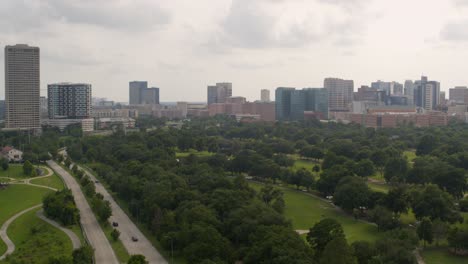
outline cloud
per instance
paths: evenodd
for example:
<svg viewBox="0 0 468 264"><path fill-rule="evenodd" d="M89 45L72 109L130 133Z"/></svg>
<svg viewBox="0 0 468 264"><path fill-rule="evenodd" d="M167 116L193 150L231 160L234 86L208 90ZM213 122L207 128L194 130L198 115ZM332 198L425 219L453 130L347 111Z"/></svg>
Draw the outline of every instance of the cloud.
<svg viewBox="0 0 468 264"><path fill-rule="evenodd" d="M44 31L46 26L55 23L89 25L104 28L110 30L121 30L129 32L135 32L150 31L157 26L169 24L171 18L170 13L158 6L155 1L137 0L132 1L128 0L124 1L110 0L82 0L78 1L68 0L2 0L0 3L0 17L2 17L0 24L0 31L7 32L19 32Z"/></svg>
<svg viewBox="0 0 468 264"><path fill-rule="evenodd" d="M221 45L226 47L250 49L279 48L293 48L309 46L315 43L329 42L349 45L355 43L365 29L365 24L363 20L366 16L356 7L361 4L361 0L348 1L330 0L297 0L293 1L271 0L259 0L255 1L245 0L233 0L225 19L219 25L219 29L214 35L209 45L215 47ZM351 7L354 11L350 12Z"/></svg>
<svg viewBox="0 0 468 264"><path fill-rule="evenodd" d="M466 20L464 21L452 22L445 25L442 29L440 33L441 38L444 40L448 41L461 42L468 41L468 21Z"/></svg>

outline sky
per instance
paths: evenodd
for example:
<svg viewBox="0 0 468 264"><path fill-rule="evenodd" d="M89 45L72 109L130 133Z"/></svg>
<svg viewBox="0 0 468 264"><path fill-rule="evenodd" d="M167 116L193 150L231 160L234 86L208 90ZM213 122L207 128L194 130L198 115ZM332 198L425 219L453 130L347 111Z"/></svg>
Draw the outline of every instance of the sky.
<svg viewBox="0 0 468 264"><path fill-rule="evenodd" d="M93 96L124 102L128 100L128 81L147 80L150 86L161 87L161 101L206 101L206 86L218 82L232 82L234 96L244 96L251 100L259 99L261 89L270 89L273 96L275 87L323 87L323 78L336 77L355 80L355 89L376 80L403 82L407 79L419 79L422 74L441 82L442 90L468 85L468 0L207 0L0 0L0 46L22 43L41 47L41 93L45 96L48 83L63 82L84 82L93 84ZM4 98L4 53L0 51L0 98Z"/></svg>

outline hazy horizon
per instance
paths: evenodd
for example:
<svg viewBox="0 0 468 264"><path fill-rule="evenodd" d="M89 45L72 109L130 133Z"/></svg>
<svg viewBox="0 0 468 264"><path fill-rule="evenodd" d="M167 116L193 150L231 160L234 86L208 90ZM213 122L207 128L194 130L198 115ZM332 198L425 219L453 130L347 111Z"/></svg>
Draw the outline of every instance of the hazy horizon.
<svg viewBox="0 0 468 264"><path fill-rule="evenodd" d="M24 43L41 48L41 87L43 96L48 83L65 82L84 82L93 84L93 97L104 97L117 101L128 101L128 82L135 80L146 80L149 85L161 88L161 102L206 101L206 86L218 82L233 82L233 95L255 100L259 98L261 89L270 89L273 98L275 88L281 86L301 88L308 87L322 87L324 77L337 77L354 80L355 89L377 80L403 82L407 79L416 80L422 75L441 82L443 92L453 87L468 85L464 62L468 54L468 0L431 1L337 0L224 0L212 1L166 0L154 1L148 0L122 1L100 0L66 1L60 0L5 0L0 3L0 46ZM4 99L4 50L0 54L0 97Z"/></svg>

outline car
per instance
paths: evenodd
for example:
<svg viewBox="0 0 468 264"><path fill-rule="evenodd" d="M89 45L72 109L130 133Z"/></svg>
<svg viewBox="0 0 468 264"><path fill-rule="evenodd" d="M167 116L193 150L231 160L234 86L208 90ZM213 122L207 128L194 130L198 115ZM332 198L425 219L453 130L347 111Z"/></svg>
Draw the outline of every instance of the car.
<svg viewBox="0 0 468 264"><path fill-rule="evenodd" d="M132 236L132 240L133 242L137 242L138 240L138 238L134 236Z"/></svg>
<svg viewBox="0 0 468 264"><path fill-rule="evenodd" d="M112 226L114 227L118 227L120 225L116 222L112 222Z"/></svg>
<svg viewBox="0 0 468 264"><path fill-rule="evenodd" d="M99 183L99 181L97 180L95 180L95 183Z"/></svg>

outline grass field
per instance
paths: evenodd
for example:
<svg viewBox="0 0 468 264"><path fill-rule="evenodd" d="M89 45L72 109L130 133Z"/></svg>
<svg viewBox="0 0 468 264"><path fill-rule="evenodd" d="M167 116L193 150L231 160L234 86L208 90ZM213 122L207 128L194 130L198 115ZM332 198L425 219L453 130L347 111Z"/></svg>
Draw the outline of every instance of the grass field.
<svg viewBox="0 0 468 264"><path fill-rule="evenodd" d="M371 190L378 192L388 193L388 192L390 189L391 188L387 185L378 184L369 182L367 182L368 185Z"/></svg>
<svg viewBox="0 0 468 264"><path fill-rule="evenodd" d="M468 257L463 257L454 255L449 252L447 248L442 248L438 247L440 248L427 248L423 250L422 250L421 254L426 264L459 264L468 263Z"/></svg>
<svg viewBox="0 0 468 264"><path fill-rule="evenodd" d="M311 160L307 160L299 159L294 161L293 170L297 171L298 170L302 168L304 168L310 171L312 171L313 167L320 163L316 163Z"/></svg>
<svg viewBox="0 0 468 264"><path fill-rule="evenodd" d="M369 224L364 222L358 221L336 209L333 205L309 194L299 192L286 188L280 188L284 194L284 198L286 203L285 216L292 221L293 227L296 230L307 230L322 219L325 218L334 218L342 224L348 240L351 242L361 240L373 241L379 238L380 236L375 225ZM262 184L250 183L251 187L257 190L261 190Z"/></svg>
<svg viewBox="0 0 468 264"><path fill-rule="evenodd" d="M50 192L49 190L25 185L11 185L5 189L0 189L0 224L1 226L4 222L15 214L23 210L38 204L42 203L42 198L45 194ZM0 240L0 256L6 251L6 246L2 240Z"/></svg>
<svg viewBox="0 0 468 264"><path fill-rule="evenodd" d="M14 262L13 259L19 263L47 263L48 258L52 256L58 256L62 255L71 256L72 250L72 243L65 233L43 221L36 216L37 209L23 215L13 222L8 229L8 235L14 243L16 247L15 251L7 261L1 263L10 263Z"/></svg>
<svg viewBox="0 0 468 264"><path fill-rule="evenodd" d="M408 151L404 151L403 155L407 158L410 163L414 161L417 157L416 152L415 150L410 150Z"/></svg>
<svg viewBox="0 0 468 264"><path fill-rule="evenodd" d="M187 157L192 154L197 156L200 157L206 157L214 155L214 153L206 151L201 151L193 150L193 149L186 152L176 152L176 157L181 158Z"/></svg>
<svg viewBox="0 0 468 264"><path fill-rule="evenodd" d="M10 164L9 168L6 171L2 169L0 169L0 177L15 178L28 178L24 175L22 166L17 164L13 165Z"/></svg>
<svg viewBox="0 0 468 264"><path fill-rule="evenodd" d="M49 177L38 179L34 179L30 181L33 185L34 184L42 185L50 187L60 190L64 189L64 185L62 181L56 174L53 175Z"/></svg>

